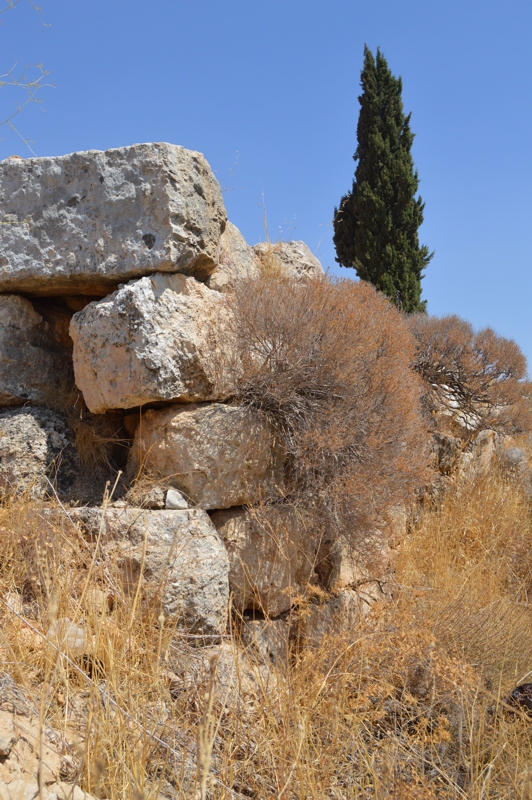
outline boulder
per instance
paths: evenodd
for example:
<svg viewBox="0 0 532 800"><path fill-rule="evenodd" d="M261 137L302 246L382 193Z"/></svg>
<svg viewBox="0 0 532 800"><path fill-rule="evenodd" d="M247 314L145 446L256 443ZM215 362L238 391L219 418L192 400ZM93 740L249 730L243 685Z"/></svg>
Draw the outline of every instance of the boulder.
<svg viewBox="0 0 532 800"><path fill-rule="evenodd" d="M499 444L500 436L495 430L486 429L479 432L473 439L467 450L461 454L459 461L459 466L461 473L467 473L471 477L479 477L487 474L490 470L493 464Z"/></svg>
<svg viewBox="0 0 532 800"><path fill-rule="evenodd" d="M369 614L376 601L387 599L378 582L374 581L363 585L357 590L343 589L325 603L310 606L309 612L302 620L302 635L307 644L314 646L320 646L325 637L348 634L353 627Z"/></svg>
<svg viewBox="0 0 532 800"><path fill-rule="evenodd" d="M347 537L342 537L331 539L325 538L320 542L319 558L317 569L322 585L333 591L349 587L355 588L360 585L373 581L387 581L392 559L392 553L389 543L389 531L374 530L361 537L354 537L352 541Z"/></svg>
<svg viewBox="0 0 532 800"><path fill-rule="evenodd" d="M458 462L462 449L462 444L459 438L446 434L435 433L433 436L433 451L436 465L440 473L444 475L451 474Z"/></svg>
<svg viewBox="0 0 532 800"><path fill-rule="evenodd" d="M191 402L224 399L229 390L217 368L217 355L222 346L228 346L224 323L227 313L222 296L193 279L179 274L171 275L155 274L129 283L100 301L91 303L72 317L70 332L74 344L73 359L76 384L83 394L85 402L92 413L102 413L109 409L136 407L150 402L171 401Z"/></svg>
<svg viewBox="0 0 532 800"><path fill-rule="evenodd" d="M325 273L320 262L312 253L306 244L301 241L290 241L292 242L260 243L253 247L253 251L260 260L265 270L279 271L297 280L322 277Z"/></svg>
<svg viewBox="0 0 532 800"><path fill-rule="evenodd" d="M0 223L2 242L0 261L0 292L30 293L34 295L105 295L120 282L158 272L180 272L203 279L214 271L218 262L220 237L226 223L226 214L219 185L202 154L166 143L147 143L103 151L88 151L50 158L8 159L0 163Z"/></svg>
<svg viewBox="0 0 532 800"><path fill-rule="evenodd" d="M249 655L254 655L261 663L272 664L278 667L286 666L289 661L291 638L291 628L290 621L285 619L267 620L248 619L243 618L241 632L241 640Z"/></svg>
<svg viewBox="0 0 532 800"><path fill-rule="evenodd" d="M188 631L206 635L219 634L225 630L229 594L228 581L229 564L225 548L207 514L199 510L175 511L150 511L137 508L109 508L105 510L93 508L82 508L69 510L69 517L77 523L84 533L95 540L101 531L101 547L107 558L119 566L125 592L134 594L141 578L146 595L152 599L159 598L164 613Z"/></svg>
<svg viewBox="0 0 532 800"><path fill-rule="evenodd" d="M236 226L228 222L221 238L219 265L206 282L209 288L222 292L229 292L234 289L236 282L242 278L258 274L260 267L260 260Z"/></svg>
<svg viewBox="0 0 532 800"><path fill-rule="evenodd" d="M213 403L176 405L162 410L147 410L137 428L133 445L128 461L127 474L131 479L143 470L156 479L166 479L168 485L178 490L192 503L204 509L220 509L254 503L259 499L273 495L283 479L284 451L273 427L263 415L252 409Z"/></svg>
<svg viewBox="0 0 532 800"><path fill-rule="evenodd" d="M27 491L33 499L41 497L51 490L49 480L54 484L60 494L65 494L70 490L79 474L79 460L72 433L60 416L48 409L36 407L24 407L0 410L0 495L19 495Z"/></svg>
<svg viewBox="0 0 532 800"><path fill-rule="evenodd" d="M54 352L57 344L48 324L37 312L30 301L22 297L14 295L0 295L0 406L10 406L21 405L27 402L43 403L50 399L58 388L62 377L66 378L68 367L58 352Z"/></svg>
<svg viewBox="0 0 532 800"><path fill-rule="evenodd" d="M316 583L316 547L306 526L291 507L265 507L254 509L231 509L214 512L211 518L228 551L230 564L229 581L234 607L241 612L248 609L256 609L274 618L290 608L294 597L305 593L308 583Z"/></svg>

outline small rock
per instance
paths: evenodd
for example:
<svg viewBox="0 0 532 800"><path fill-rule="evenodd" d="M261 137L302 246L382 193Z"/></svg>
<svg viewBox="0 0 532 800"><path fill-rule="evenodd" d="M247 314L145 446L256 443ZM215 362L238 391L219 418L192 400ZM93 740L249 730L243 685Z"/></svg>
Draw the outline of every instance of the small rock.
<svg viewBox="0 0 532 800"><path fill-rule="evenodd" d="M93 796L87 793L78 786L69 784L61 781L55 784L51 787L51 791L54 792L59 800L96 800ZM47 800L51 800L50 796Z"/></svg>
<svg viewBox="0 0 532 800"><path fill-rule="evenodd" d="M47 639L62 651L71 656L78 656L83 654L86 650L87 640L85 631L67 618L60 618L53 622L47 633Z"/></svg>
<svg viewBox="0 0 532 800"><path fill-rule="evenodd" d="M17 614L22 615L23 613L23 601L22 597L19 592L15 591L5 593L4 600L8 607Z"/></svg>
<svg viewBox="0 0 532 800"><path fill-rule="evenodd" d="M12 715L5 712L0 713L0 757L8 757L17 738L15 734Z"/></svg>
<svg viewBox="0 0 532 800"><path fill-rule="evenodd" d="M174 489L169 489L166 495L165 508L169 510L183 510L189 508L188 503L181 493Z"/></svg>

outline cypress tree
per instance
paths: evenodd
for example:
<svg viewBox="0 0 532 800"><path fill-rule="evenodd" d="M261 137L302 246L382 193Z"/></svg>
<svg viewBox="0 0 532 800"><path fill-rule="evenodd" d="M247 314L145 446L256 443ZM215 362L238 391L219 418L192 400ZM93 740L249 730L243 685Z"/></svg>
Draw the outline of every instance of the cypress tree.
<svg viewBox="0 0 532 800"><path fill-rule="evenodd" d="M359 97L360 111L357 129L358 146L353 158L357 164L351 192L342 197L339 209L335 208L334 221L334 241L338 262L341 266L354 268L361 279L370 282L407 313L426 311L426 301L421 300L422 273L432 257L427 247L419 244L418 229L423 220L424 202L415 196L420 182L410 153L414 137L410 127L410 114L405 117L402 100L402 80L394 76L379 48L375 57L365 45L364 66L361 75L362 93Z"/></svg>

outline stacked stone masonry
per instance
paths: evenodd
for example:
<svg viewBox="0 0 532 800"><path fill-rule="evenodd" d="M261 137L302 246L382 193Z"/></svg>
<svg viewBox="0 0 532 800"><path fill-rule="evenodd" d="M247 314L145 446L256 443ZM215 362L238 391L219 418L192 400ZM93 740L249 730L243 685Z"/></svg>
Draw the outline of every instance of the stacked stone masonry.
<svg viewBox="0 0 532 800"><path fill-rule="evenodd" d="M34 498L57 496L79 506L76 481L84 466L76 448L79 426L89 419L95 430L103 423L131 447L124 476L129 489L112 507L71 507L68 520L90 539L102 534L103 553L120 565L125 591L134 591L141 578L145 593L188 630L211 636L225 631L230 595L235 609L274 618L289 612L294 599L318 581L325 561L338 591L368 575L343 548L323 549L290 508L279 505L285 457L279 437L266 416L230 403L234 389L220 368L220 355L231 346L231 321L225 297L245 277L258 280L269 271L282 272L296 281L323 278L323 266L302 241L249 246L238 229L228 221L218 183L202 155L171 144L159 143L72 154L56 158L8 159L0 163L0 408L0 492L5 496L27 492ZM323 629L331 609L314 612ZM279 618L276 624L284 631L288 624Z"/></svg>

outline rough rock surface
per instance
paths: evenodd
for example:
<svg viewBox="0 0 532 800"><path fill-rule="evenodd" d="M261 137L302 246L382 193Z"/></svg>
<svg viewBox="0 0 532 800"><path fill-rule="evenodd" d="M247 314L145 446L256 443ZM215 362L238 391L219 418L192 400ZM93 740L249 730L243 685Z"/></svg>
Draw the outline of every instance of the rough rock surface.
<svg viewBox="0 0 532 800"><path fill-rule="evenodd" d="M254 663L231 642L223 642L216 646L190 649L188 659L186 648L181 646L178 659L172 664L171 652L170 657L173 673L171 677L171 692L174 697L185 692L189 702L196 702L199 707L204 701L212 681L213 699L217 713L221 714L237 712L244 715L261 706L270 693L276 689L276 677L269 665Z"/></svg>
<svg viewBox="0 0 532 800"><path fill-rule="evenodd" d="M244 619L242 623L241 636L242 643L247 649L250 655L255 655L262 662L266 664L273 664L278 667L286 666L289 661L290 651L290 638L291 628L290 621L284 619L264 620Z"/></svg>
<svg viewBox="0 0 532 800"><path fill-rule="evenodd" d="M147 143L103 151L88 151L52 158L8 159L0 163L0 292L24 292L40 295L78 294L103 295L120 282L156 272L180 272L204 279L213 272L218 262L220 236L226 224L226 214L219 185L204 157L199 153L165 143Z"/></svg>
<svg viewBox="0 0 532 800"><path fill-rule="evenodd" d="M88 408L95 414L114 408L130 408L157 401L200 401L224 399L228 391L217 369L217 353L222 346L228 346L223 324L227 314L220 294L212 291L192 278L177 274L171 275L156 274L128 283L101 301L91 303L72 317L70 331L74 344L73 358L76 384L82 392Z"/></svg>
<svg viewBox="0 0 532 800"><path fill-rule="evenodd" d="M360 586L359 590L343 589L327 602L310 607L310 613L306 615L302 624L304 638L309 645L318 646L322 643L324 637L346 633L364 617L369 614L374 604L379 600L385 600L386 596L383 592L378 582L374 581Z"/></svg>
<svg viewBox="0 0 532 800"><path fill-rule="evenodd" d="M31 302L22 297L14 295L0 295L0 406L9 406L20 405L27 402L40 403L50 400L62 377L67 375L67 367L56 350L56 343L47 323L36 311Z"/></svg>
<svg viewBox="0 0 532 800"><path fill-rule="evenodd" d="M258 274L260 267L260 260L236 226L229 221L221 238L219 265L206 282L209 288L222 292L230 292L234 287L237 281L242 278Z"/></svg>
<svg viewBox="0 0 532 800"><path fill-rule="evenodd" d="M291 607L293 597L305 592L307 585L315 581L315 549L308 531L292 508L267 507L263 509L231 509L214 512L211 518L228 551L230 564L229 582L235 608L241 612L247 609L257 609L274 618Z"/></svg>
<svg viewBox="0 0 532 800"><path fill-rule="evenodd" d="M59 779L64 770L69 758L68 753L72 751L72 742L68 741L64 735L46 725L41 725L38 705L31 702L22 690L7 673L3 672L0 676L0 800L88 800L95 800L92 796L86 793L78 786L66 783Z"/></svg>
<svg viewBox="0 0 532 800"><path fill-rule="evenodd" d="M59 493L64 494L70 490L79 473L79 460L71 432L60 416L47 409L35 407L24 407L0 410L0 493L18 495L28 490L33 498L39 498L51 490L47 478L56 486Z"/></svg>
<svg viewBox="0 0 532 800"><path fill-rule="evenodd" d="M215 403L176 405L163 410L148 410L137 429L129 458L127 473L133 478L142 466L148 474L158 479L166 478L170 486L179 490L190 501L203 509L220 509L253 503L261 497L268 497L283 480L284 452L270 423L255 410Z"/></svg>
<svg viewBox="0 0 532 800"><path fill-rule="evenodd" d="M82 508L69 512L72 519L78 522L83 531L94 538L102 531L102 547L105 554L119 565L126 590L134 593L141 575L141 567L144 562L142 578L147 596L160 597L163 610L169 617L176 618L182 627L200 634L220 634L225 628L229 593L228 584L229 563L225 549L207 514L199 510L175 511L152 511L130 508L110 508L106 509Z"/></svg>
<svg viewBox="0 0 532 800"><path fill-rule="evenodd" d="M350 541L344 537L332 540L324 539L320 544L319 563L317 568L323 585L334 591L347 587L356 587L361 584L373 581L386 581L392 558L392 554L388 541L389 537L381 531L377 530L362 537Z"/></svg>
<svg viewBox="0 0 532 800"><path fill-rule="evenodd" d="M325 274L321 263L312 253L306 244L301 241L270 243L259 243L252 248L254 252L262 262L266 269L278 269L283 273L297 280L320 277Z"/></svg>

